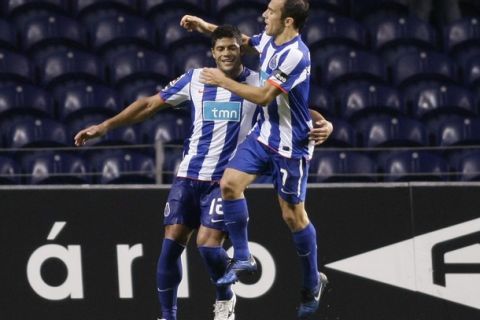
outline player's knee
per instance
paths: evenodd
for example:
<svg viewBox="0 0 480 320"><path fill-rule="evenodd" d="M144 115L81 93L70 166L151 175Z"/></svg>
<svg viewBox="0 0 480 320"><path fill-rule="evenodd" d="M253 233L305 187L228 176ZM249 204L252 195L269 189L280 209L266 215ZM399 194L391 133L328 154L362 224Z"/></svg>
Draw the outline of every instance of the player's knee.
<svg viewBox="0 0 480 320"><path fill-rule="evenodd" d="M217 247L222 245L225 238L225 234L222 231L210 228L206 228L202 226L199 230L197 235L196 244L197 242L197 247L205 246L210 247Z"/></svg>
<svg viewBox="0 0 480 320"><path fill-rule="evenodd" d="M303 229L307 226L309 222L308 217L305 211L301 210L291 210L286 209L282 210L282 217L284 221L287 225L291 231L295 232Z"/></svg>
<svg viewBox="0 0 480 320"><path fill-rule="evenodd" d="M238 187L233 179L226 178L222 178L220 182L220 186L223 200L224 199L236 199L238 194L242 193L237 191Z"/></svg>

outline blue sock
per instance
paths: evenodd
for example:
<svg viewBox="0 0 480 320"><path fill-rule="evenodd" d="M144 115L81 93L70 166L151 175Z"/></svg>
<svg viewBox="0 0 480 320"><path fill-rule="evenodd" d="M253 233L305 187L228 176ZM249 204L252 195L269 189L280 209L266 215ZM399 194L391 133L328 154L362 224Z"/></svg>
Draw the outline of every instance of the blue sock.
<svg viewBox="0 0 480 320"><path fill-rule="evenodd" d="M215 284L219 278L223 276L227 266L228 262L228 255L223 247L208 247L202 246L198 248L212 280ZM216 286L216 300L231 300L233 293L230 285L226 286Z"/></svg>
<svg viewBox="0 0 480 320"><path fill-rule="evenodd" d="M234 259L241 260L248 260L250 254L248 246L248 232L247 228L248 222L248 210L246 200L244 199L228 200L223 200L223 208L225 220L225 224L228 229L230 239L234 248Z"/></svg>
<svg viewBox="0 0 480 320"><path fill-rule="evenodd" d="M313 225L311 223L302 230L293 233L293 239L298 253L301 260L303 272L303 287L309 289L313 289L317 285L319 280L318 277L317 252L316 235L316 231Z"/></svg>
<svg viewBox="0 0 480 320"><path fill-rule="evenodd" d="M185 247L170 239L164 239L159 259L157 265L157 287L158 297L162 311L162 318L169 320L176 320L177 302L177 290L182 278L182 274L181 255Z"/></svg>

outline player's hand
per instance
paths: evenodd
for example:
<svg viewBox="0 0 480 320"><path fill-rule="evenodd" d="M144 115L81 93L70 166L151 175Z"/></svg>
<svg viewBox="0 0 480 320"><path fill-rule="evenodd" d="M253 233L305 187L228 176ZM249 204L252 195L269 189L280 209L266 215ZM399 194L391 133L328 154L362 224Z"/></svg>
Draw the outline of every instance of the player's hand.
<svg viewBox="0 0 480 320"><path fill-rule="evenodd" d="M319 145L325 142L333 131L333 127L332 123L326 120L320 120L315 123L314 126L309 133L309 140L313 140L315 143L315 145Z"/></svg>
<svg viewBox="0 0 480 320"><path fill-rule="evenodd" d="M202 33L208 33L207 23L202 19L196 16L186 15L184 16L183 16L180 22L180 25L188 31L190 32L195 31Z"/></svg>
<svg viewBox="0 0 480 320"><path fill-rule="evenodd" d="M103 124L98 124L100 125L94 125L82 130L76 134L74 138L75 144L76 146L80 146L85 144L87 140L102 136L107 132L107 130Z"/></svg>
<svg viewBox="0 0 480 320"><path fill-rule="evenodd" d="M224 73L220 70L216 68L203 68L199 78L200 82L204 84L208 84L218 86L222 86L222 82L226 77Z"/></svg>

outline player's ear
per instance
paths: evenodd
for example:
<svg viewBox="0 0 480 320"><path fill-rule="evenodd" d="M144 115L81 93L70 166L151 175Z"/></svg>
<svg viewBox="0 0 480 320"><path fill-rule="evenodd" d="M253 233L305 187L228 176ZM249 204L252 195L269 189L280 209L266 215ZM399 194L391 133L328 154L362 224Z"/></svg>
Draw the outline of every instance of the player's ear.
<svg viewBox="0 0 480 320"><path fill-rule="evenodd" d="M211 48L212 57L215 59L216 59L215 52L214 48Z"/></svg>

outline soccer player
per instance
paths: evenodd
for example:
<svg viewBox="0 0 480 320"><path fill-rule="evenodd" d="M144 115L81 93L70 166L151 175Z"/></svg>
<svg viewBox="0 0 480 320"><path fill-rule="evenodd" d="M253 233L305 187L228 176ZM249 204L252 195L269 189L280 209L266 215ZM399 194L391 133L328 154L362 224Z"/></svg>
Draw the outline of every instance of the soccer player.
<svg viewBox="0 0 480 320"><path fill-rule="evenodd" d="M307 104L309 92L311 63L309 50L301 39L299 33L307 18L309 9L308 0L271 0L263 15L266 25L265 30L262 34L251 37L243 36L243 41L259 53L261 85L259 87L243 84L228 78L215 69L204 69L201 75L201 82L224 88L248 100L263 106L259 119L252 132L238 148L234 156L229 163L221 181L224 215L230 238L234 247L234 259L224 276L217 281L218 284L230 284L238 280L239 273L256 271L256 264L249 251L247 230L248 212L243 192L250 183L270 165L273 169L274 185L277 191L283 218L291 231L298 254L301 260L304 278L301 293L301 301L298 311L298 317L302 319L309 317L318 309L320 297L328 281L325 275L318 271L317 258L316 230L310 222L304 206L309 160L312 156L314 144L308 138L308 133L312 126ZM216 26L194 16L184 16L180 22L186 29L208 33L215 30ZM333 129L331 123L322 121L326 139Z"/></svg>
<svg viewBox="0 0 480 320"><path fill-rule="evenodd" d="M257 105L242 98L220 87L202 84L199 80L201 69L194 69L187 72L176 80L172 82L157 95L137 100L117 115L99 124L80 131L75 137L75 145L82 145L89 139L100 136L117 127L141 121L151 116L156 112L169 106L175 106L189 100L193 118L192 132L184 147L184 156L170 191L164 213L165 234L157 268L157 279L158 295L162 310L162 320L175 320L177 309L177 290L182 278L181 255L194 229L198 228L197 239L197 246L213 281L216 282L225 272L229 259L222 245L225 237L219 182L229 158L239 143L243 140L255 122L258 111ZM211 36L213 57L219 71L237 81L252 85L258 85L259 74L243 67L240 57L241 33L233 26L220 26ZM216 286L215 320L235 320L234 310L236 298L230 286Z"/></svg>

